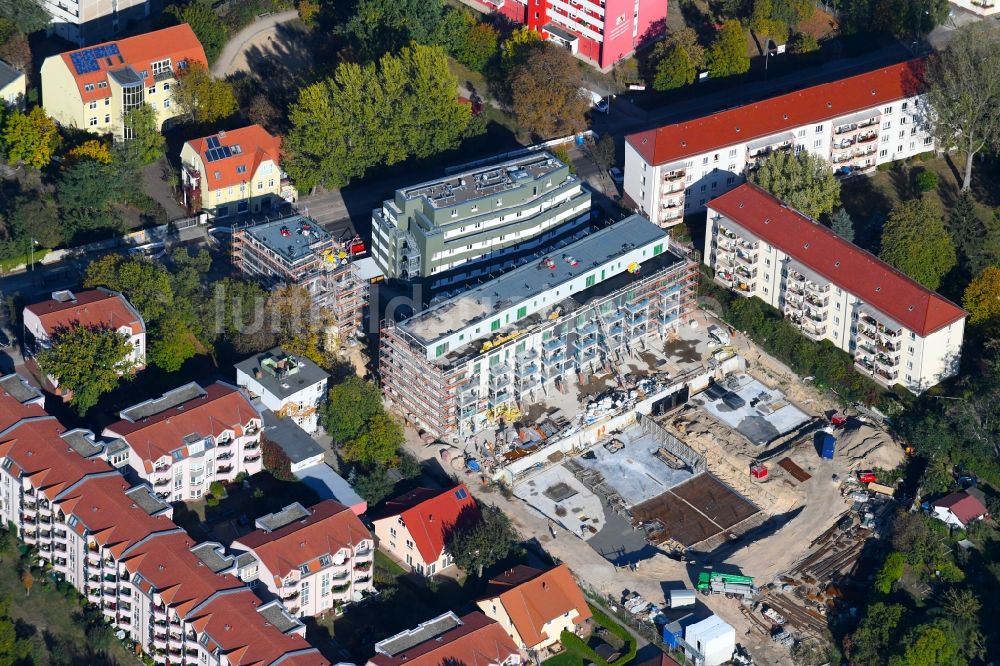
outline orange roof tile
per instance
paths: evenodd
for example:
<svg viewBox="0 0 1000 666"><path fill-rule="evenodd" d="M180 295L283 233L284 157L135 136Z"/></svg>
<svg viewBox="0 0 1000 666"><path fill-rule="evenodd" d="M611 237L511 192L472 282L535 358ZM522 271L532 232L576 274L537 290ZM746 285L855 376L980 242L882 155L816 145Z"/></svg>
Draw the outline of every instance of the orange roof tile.
<svg viewBox="0 0 1000 666"><path fill-rule="evenodd" d="M109 72L130 66L138 73L146 70L150 75L143 81L149 86L153 81L151 63L169 58L173 69L182 61L197 61L207 65L207 58L203 48L189 25L185 23L123 39L100 44L62 53L61 57L77 84L81 96L84 102L110 97L110 87L98 87L101 82L107 82ZM79 74L74 63L74 54L92 54L94 49L116 46L119 54L95 58L92 70ZM85 88L91 84L91 91Z"/></svg>
<svg viewBox="0 0 1000 666"><path fill-rule="evenodd" d="M392 657L384 654L377 654L370 658L368 663L378 666L446 666L459 664L463 666L494 666L502 663L512 656L520 654L518 648L500 625L479 612L472 612L461 618L463 625L417 645Z"/></svg>
<svg viewBox="0 0 1000 666"><path fill-rule="evenodd" d="M520 565L491 580L486 593L486 599L498 599L506 611L523 643L530 648L548 639L559 638L547 635L544 629L546 624L563 615L576 611L575 623L579 624L591 617L591 611L581 591L566 564L562 564L545 571L531 567Z"/></svg>
<svg viewBox="0 0 1000 666"><path fill-rule="evenodd" d="M73 450L58 436L66 430L54 417L46 416L22 421L5 432L0 439L0 458L5 457L18 467L24 477L29 478L31 484L51 500L61 492L87 475L111 471L110 465L99 458L85 459Z"/></svg>
<svg viewBox="0 0 1000 666"><path fill-rule="evenodd" d="M924 60L917 59L791 93L695 119L629 135L625 139L649 164L660 165L709 152L715 149L769 136L798 127L844 116L917 94L921 87Z"/></svg>
<svg viewBox="0 0 1000 666"><path fill-rule="evenodd" d="M901 325L923 337L962 319L968 314L955 304L921 285L864 250L843 239L822 224L817 223L786 205L759 187L746 183L708 203L708 207L726 216L754 235L778 249L818 274L876 308Z"/></svg>
<svg viewBox="0 0 1000 666"><path fill-rule="evenodd" d="M294 633L284 634L268 622L257 610L262 603L252 591L245 587L242 589L222 592L193 611L191 621L198 631L207 634L210 642L215 644L227 658L227 662L235 666L267 666L284 657L280 664L294 664L298 666L325 666L330 663L303 638Z"/></svg>
<svg viewBox="0 0 1000 666"><path fill-rule="evenodd" d="M478 507L464 483L442 492L422 487L398 497L387 501L377 519L396 516L401 517L411 536L425 564L431 564L439 559L443 551L447 534L459 522L468 522L478 516Z"/></svg>
<svg viewBox="0 0 1000 666"><path fill-rule="evenodd" d="M205 171L204 188L210 191L238 185L251 180L262 162L270 159L280 169L281 139L272 135L257 124L192 140L187 142L201 158ZM216 139L218 144L215 148L222 147L230 149L230 157L209 161L208 151L214 149L209 146L209 139Z"/></svg>
<svg viewBox="0 0 1000 666"><path fill-rule="evenodd" d="M24 404L12 396L7 392L0 388L0 433L23 419L35 417L44 417L48 415L41 406L34 404Z"/></svg>
<svg viewBox="0 0 1000 666"><path fill-rule="evenodd" d="M344 548L352 550L360 541L372 538L371 534L351 509L333 500L325 500L311 507L312 515L270 532L260 529L240 537L233 545L253 551L266 568L279 581L285 578L287 574L303 565L308 565L311 572L322 568L318 559L324 555L332 556Z"/></svg>
<svg viewBox="0 0 1000 666"><path fill-rule="evenodd" d="M142 318L121 294L100 288L74 294L74 300L62 302L52 299L30 305L26 309L38 317L46 333L51 336L55 330L76 325L116 329L128 325L134 334L143 332L145 328Z"/></svg>
<svg viewBox="0 0 1000 666"><path fill-rule="evenodd" d="M186 448L184 438L194 434L204 437L216 437L229 430L241 435L245 426L253 419L260 421L260 415L246 397L236 389L221 383L213 383L205 388L205 394L163 412L135 422L123 419L108 426L104 434L123 438L148 466L163 457L169 457L174 450Z"/></svg>

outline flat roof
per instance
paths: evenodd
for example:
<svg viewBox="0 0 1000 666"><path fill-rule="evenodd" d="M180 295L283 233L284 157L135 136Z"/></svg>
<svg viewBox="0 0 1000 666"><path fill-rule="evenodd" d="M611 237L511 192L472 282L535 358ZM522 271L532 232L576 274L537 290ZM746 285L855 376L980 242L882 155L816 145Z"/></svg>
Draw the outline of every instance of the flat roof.
<svg viewBox="0 0 1000 666"><path fill-rule="evenodd" d="M148 486L140 485L125 491L125 495L150 516L154 516L170 508L170 505L156 496Z"/></svg>
<svg viewBox="0 0 1000 666"><path fill-rule="evenodd" d="M381 641L375 645L375 652L391 657L406 651L427 641L435 638L462 625L462 621L453 612L449 611L439 616L426 621L411 629L405 630Z"/></svg>
<svg viewBox="0 0 1000 666"><path fill-rule="evenodd" d="M23 404L42 398L42 394L39 390L27 383L25 379L16 374L10 374L0 378L0 388L10 395L13 398Z"/></svg>
<svg viewBox="0 0 1000 666"><path fill-rule="evenodd" d="M214 573L218 573L231 567L234 561L232 556L224 555L221 544L213 542L202 542L191 548L191 552Z"/></svg>
<svg viewBox="0 0 1000 666"><path fill-rule="evenodd" d="M121 418L135 422L161 413L207 394L206 390L193 381L165 393L161 397L148 400L120 411Z"/></svg>
<svg viewBox="0 0 1000 666"><path fill-rule="evenodd" d="M79 429L75 429L64 433L60 436L75 452L85 458L89 458L98 454L105 448L95 442L94 434L90 431Z"/></svg>
<svg viewBox="0 0 1000 666"><path fill-rule="evenodd" d="M465 328L476 321L487 318L502 310L536 297L549 290L553 289L594 268L607 263L635 248L668 237L665 231L640 215L634 215L595 232L549 256L555 265L552 269L541 265L546 255L540 254L538 262L532 262L447 300L443 301L400 323L399 327L426 344Z"/></svg>
<svg viewBox="0 0 1000 666"><path fill-rule="evenodd" d="M404 199L408 200L422 198L433 208L442 208L493 195L517 188L523 184L537 179L564 166L562 162L547 152L539 152L502 162L480 167L399 190Z"/></svg>
<svg viewBox="0 0 1000 666"><path fill-rule="evenodd" d="M282 606L279 602L274 601L258 608L258 612L273 626L283 633L287 633L300 625L299 621L291 616Z"/></svg>
<svg viewBox="0 0 1000 666"><path fill-rule="evenodd" d="M295 476L322 499L332 499L348 507L356 507L365 501L344 478L324 462L303 469L295 472Z"/></svg>
<svg viewBox="0 0 1000 666"><path fill-rule="evenodd" d="M256 526L260 529L270 532L277 530L287 525L310 516L311 511L298 502L294 502L275 512L259 517L256 521Z"/></svg>
<svg viewBox="0 0 1000 666"><path fill-rule="evenodd" d="M303 214L284 218L247 227L243 231L264 246L279 255L284 261L295 263L305 258L312 258L316 253L316 245L332 242L332 236L316 222Z"/></svg>
<svg viewBox="0 0 1000 666"><path fill-rule="evenodd" d="M324 450L315 440L291 419L277 417L274 413L266 409L261 409L264 429L263 434L267 439L280 447L288 457L291 463L296 464L322 454Z"/></svg>
<svg viewBox="0 0 1000 666"><path fill-rule="evenodd" d="M330 375L305 356L297 356L290 354L279 346L266 352L258 354L236 364L235 367L261 384L270 394L283 400L307 387L312 386L328 379Z"/></svg>

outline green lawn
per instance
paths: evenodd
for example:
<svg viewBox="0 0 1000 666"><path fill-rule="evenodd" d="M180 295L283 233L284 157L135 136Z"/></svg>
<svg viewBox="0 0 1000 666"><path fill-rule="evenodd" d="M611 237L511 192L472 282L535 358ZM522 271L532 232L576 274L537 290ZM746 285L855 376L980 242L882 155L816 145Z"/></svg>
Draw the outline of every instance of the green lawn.
<svg viewBox="0 0 1000 666"><path fill-rule="evenodd" d="M542 663L542 666L582 666L583 660L581 657L564 649L564 651L559 654L548 659Z"/></svg>

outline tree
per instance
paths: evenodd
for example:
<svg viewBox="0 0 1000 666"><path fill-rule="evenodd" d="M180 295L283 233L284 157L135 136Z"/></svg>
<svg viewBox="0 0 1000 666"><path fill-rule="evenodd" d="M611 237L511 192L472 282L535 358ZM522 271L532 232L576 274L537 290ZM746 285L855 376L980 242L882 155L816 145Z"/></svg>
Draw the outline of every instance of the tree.
<svg viewBox="0 0 1000 666"><path fill-rule="evenodd" d="M905 571L905 558L902 553L896 552L892 552L887 557L882 567L879 571L876 577L875 586L876 590L883 594L889 594L892 590L894 585L903 575Z"/></svg>
<svg viewBox="0 0 1000 666"><path fill-rule="evenodd" d="M886 661L885 656L898 640L897 629L901 624L906 610L902 605L877 602L871 605L855 632L847 641L847 649L852 663L861 666L883 666Z"/></svg>
<svg viewBox="0 0 1000 666"><path fill-rule="evenodd" d="M157 125L156 111L148 104L144 104L127 112L124 118L124 125L132 130L132 138L126 142L126 149L135 156L143 164L149 164L161 158L164 154L166 142Z"/></svg>
<svg viewBox="0 0 1000 666"><path fill-rule="evenodd" d="M661 60L657 63L652 85L656 90L661 91L675 89L694 82L697 76L697 70L691 61L687 51L679 45L673 45Z"/></svg>
<svg viewBox="0 0 1000 666"><path fill-rule="evenodd" d="M982 271L965 289L962 302L963 306L969 313L969 323L975 325L1000 319L1000 267L994 266L989 266Z"/></svg>
<svg viewBox="0 0 1000 666"><path fill-rule="evenodd" d="M990 264L1000 259L1000 239L994 231L990 229L976 211L972 195L966 191L959 194L949 214L948 221L948 232L955 246L960 266L968 277L976 275Z"/></svg>
<svg viewBox="0 0 1000 666"><path fill-rule="evenodd" d="M403 430L400 424L391 416L383 411L371 417L368 421L364 430L354 438L345 443L341 449L342 457L348 461L377 466L395 466L399 460L398 456L399 448L404 440Z"/></svg>
<svg viewBox="0 0 1000 666"><path fill-rule="evenodd" d="M820 47L818 40L813 36L807 33L798 32L792 37L789 43L789 49L791 53L798 54L805 54L818 51Z"/></svg>
<svg viewBox="0 0 1000 666"><path fill-rule="evenodd" d="M119 255L106 255L88 264L85 274L84 286L88 288L102 286L115 291L121 292L143 317L147 324L154 323L170 312L173 306L174 296L169 274L165 267L143 258L126 258Z"/></svg>
<svg viewBox="0 0 1000 666"><path fill-rule="evenodd" d="M928 88L927 97L933 112L927 117L933 133L942 148L956 147L965 155L965 162L962 190L968 190L971 185L973 160L983 149L1000 147L1000 116L994 112L1000 102L1000 30L987 22L978 22L959 29L945 50L928 61L926 75Z"/></svg>
<svg viewBox="0 0 1000 666"><path fill-rule="evenodd" d="M936 290L940 285L942 277L956 265L957 260L955 248L944 226L941 211L927 200L920 199L899 203L890 213L882 233L880 258L929 289Z"/></svg>
<svg viewBox="0 0 1000 666"><path fill-rule="evenodd" d="M288 456L280 446L267 438L263 437L261 442L262 462L264 469L268 471L276 480L289 482L297 480L295 476L291 471L291 462Z"/></svg>
<svg viewBox="0 0 1000 666"><path fill-rule="evenodd" d="M32 63L32 54L27 37L24 33L16 29L13 23L0 18L0 58L21 72L26 72Z"/></svg>
<svg viewBox="0 0 1000 666"><path fill-rule="evenodd" d="M341 63L331 78L303 88L289 112L291 127L285 142L287 170L301 189L310 189L321 183L329 187L342 187L377 164L394 164L410 157L423 158L457 147L473 125L471 110L459 102L456 95L457 81L448 69L447 59L441 48L414 45L403 49L398 55L386 55L376 64Z"/></svg>
<svg viewBox="0 0 1000 666"><path fill-rule="evenodd" d="M607 170L615 163L616 149L614 140L610 133L605 133L592 149L592 155L595 161L602 170Z"/></svg>
<svg viewBox="0 0 1000 666"><path fill-rule="evenodd" d="M297 4L297 8L300 20L304 23L313 27L317 26L319 18L322 8L320 4L317 0L298 0Z"/></svg>
<svg viewBox="0 0 1000 666"><path fill-rule="evenodd" d="M38 363L43 372L57 380L60 389L72 392L71 403L81 416L96 404L100 396L116 388L121 376L131 376L135 369L134 363L128 358L134 349L128 339L117 331L98 327L84 326L75 326L58 330L52 337L52 346L38 353Z"/></svg>
<svg viewBox="0 0 1000 666"><path fill-rule="evenodd" d="M47 196L40 196L32 198L21 198L17 200L8 220L11 229L15 238L37 243L42 248L56 248L64 241L59 211L51 197Z"/></svg>
<svg viewBox="0 0 1000 666"><path fill-rule="evenodd" d="M906 635L903 640L903 656L893 656L889 662L890 666L964 666L968 662L962 655L962 646L958 635L947 621L939 620L932 623L920 625Z"/></svg>
<svg viewBox="0 0 1000 666"><path fill-rule="evenodd" d="M376 385L353 375L330 388L326 402L320 408L321 423L328 434L338 443L345 443L358 437L372 418L384 411L381 393Z"/></svg>
<svg viewBox="0 0 1000 666"><path fill-rule="evenodd" d="M812 219L817 219L823 214L830 214L840 204L840 184L831 170L828 162L821 157L806 151L795 153L787 151L778 151L764 159L755 170L750 172L749 180L766 190L784 202Z"/></svg>
<svg viewBox="0 0 1000 666"><path fill-rule="evenodd" d="M151 364L169 373L176 372L183 366L184 362L198 354L195 337L186 324L173 317L168 316L165 320L158 323L150 340L149 348L147 356Z"/></svg>
<svg viewBox="0 0 1000 666"><path fill-rule="evenodd" d="M367 503L370 508L376 506L392 494L395 485L389 476L385 468L380 466L373 466L360 473L356 473L347 480L354 489Z"/></svg>
<svg viewBox="0 0 1000 666"><path fill-rule="evenodd" d="M199 62L191 62L186 69L180 70L177 83L173 90L174 100L180 108L193 122L203 124L213 123L231 116L237 111L237 105L232 86L227 82L214 79L205 65Z"/></svg>
<svg viewBox="0 0 1000 666"><path fill-rule="evenodd" d="M920 192L930 192L936 190L938 186L938 178L937 174L931 171L923 170L916 174L914 181L917 188Z"/></svg>
<svg viewBox="0 0 1000 666"><path fill-rule="evenodd" d="M508 555L512 548L516 535L507 516L497 507L490 505L481 505L477 503L479 516L479 520L466 519L469 524L456 527L448 536L446 543L448 551L452 556L459 567L468 573L476 572L477 577L482 577L484 569L491 566Z"/></svg>
<svg viewBox="0 0 1000 666"><path fill-rule="evenodd" d="M716 35L714 40L706 52L706 62L712 77L718 78L742 74L748 71L750 67L750 61L747 52L747 36L745 31L738 21L730 19L726 21Z"/></svg>
<svg viewBox="0 0 1000 666"><path fill-rule="evenodd" d="M975 621L978 615L982 605L979 599L971 590L965 589L960 589L950 588L944 592L943 606L952 617L961 621Z"/></svg>
<svg viewBox="0 0 1000 666"><path fill-rule="evenodd" d="M47 116L43 108L37 107L27 114L16 111L9 116L4 124L3 139L7 146L7 151L10 164L24 163L36 169L41 169L50 163L60 140L58 129L54 121Z"/></svg>
<svg viewBox="0 0 1000 666"><path fill-rule="evenodd" d="M848 212L843 208L838 208L831 216L831 229L839 236L850 242L854 241L855 234L853 225L853 221Z"/></svg>
<svg viewBox="0 0 1000 666"><path fill-rule="evenodd" d="M113 215L111 210L123 181L119 180L113 166L91 160L85 160L72 165L65 169L60 176L58 192L58 204L64 216L67 235L69 239L101 229L123 230L122 217Z"/></svg>
<svg viewBox="0 0 1000 666"><path fill-rule="evenodd" d="M48 25L50 18L46 11L38 0L0 0L0 17L11 22L20 33L29 34L43 29Z"/></svg>
<svg viewBox="0 0 1000 666"><path fill-rule="evenodd" d="M469 26L460 45L453 52L456 59L474 71L482 72L497 54L499 37L496 29L490 25L477 21L473 18L473 25Z"/></svg>
<svg viewBox="0 0 1000 666"><path fill-rule="evenodd" d="M541 38L536 31L525 26L514 30L501 46L501 63L503 71L508 74L521 65L533 50L534 46L541 42Z"/></svg>
<svg viewBox="0 0 1000 666"><path fill-rule="evenodd" d="M260 93L255 95L251 98L246 110L246 115L248 120L269 129L273 129L281 114L268 95Z"/></svg>
<svg viewBox="0 0 1000 666"><path fill-rule="evenodd" d="M197 2L190 2L184 6L172 5L168 7L163 11L174 16L178 22L189 24L205 51L206 56L210 64L216 60L224 47L228 37L225 23L213 12L209 3Z"/></svg>
<svg viewBox="0 0 1000 666"><path fill-rule="evenodd" d="M70 165L85 160L93 160L105 164L111 164L112 160L112 155L110 147L107 143L97 139L90 139L72 148L67 152L65 163Z"/></svg>
<svg viewBox="0 0 1000 666"><path fill-rule="evenodd" d="M532 47L533 51L530 57L514 70L510 81L511 105L519 124L537 137L547 138L575 133L585 127L585 114L590 103L579 94L582 83L580 70L570 52L545 41Z"/></svg>
<svg viewBox="0 0 1000 666"><path fill-rule="evenodd" d="M697 32L691 27L685 26L681 28L673 31L669 34L665 43L670 47L679 46L684 49L688 56L692 66L699 70L704 67L705 61L705 49L700 44Z"/></svg>
<svg viewBox="0 0 1000 666"><path fill-rule="evenodd" d="M26 596L30 596L30 592L34 585L34 578L30 570L26 570L22 572L21 579L22 584L26 592Z"/></svg>
<svg viewBox="0 0 1000 666"><path fill-rule="evenodd" d="M443 0L359 0L354 13L339 29L340 33L350 41L356 52L364 61L374 61L383 53L397 51L414 42L421 44L430 43L433 29L441 19L444 5Z"/></svg>

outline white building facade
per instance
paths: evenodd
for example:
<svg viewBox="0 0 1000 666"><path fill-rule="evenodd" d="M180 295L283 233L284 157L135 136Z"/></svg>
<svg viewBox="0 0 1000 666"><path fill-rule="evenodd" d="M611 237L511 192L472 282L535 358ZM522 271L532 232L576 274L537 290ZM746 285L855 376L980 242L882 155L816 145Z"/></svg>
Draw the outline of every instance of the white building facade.
<svg viewBox="0 0 1000 666"><path fill-rule="evenodd" d="M911 61L685 122L626 136L625 148L624 191L629 203L662 227L680 224L685 216L704 211L708 201L740 185L760 161L776 151L808 151L830 162L838 177L845 178L873 172L877 166L936 149L927 124L927 106L916 84L922 68L922 61Z"/></svg>
<svg viewBox="0 0 1000 666"><path fill-rule="evenodd" d="M708 203L704 263L715 271L715 281L745 298L755 296L781 311L805 336L817 341L828 340L854 357L856 370L887 386L898 384L917 394L958 372L966 314L961 308L919 284L826 228L788 207L758 187L747 183Z"/></svg>
<svg viewBox="0 0 1000 666"><path fill-rule="evenodd" d="M236 364L237 385L244 388L265 407L281 418L290 418L307 433L315 433L318 428L318 409L326 397L329 375L308 358L293 356L279 347Z"/></svg>

